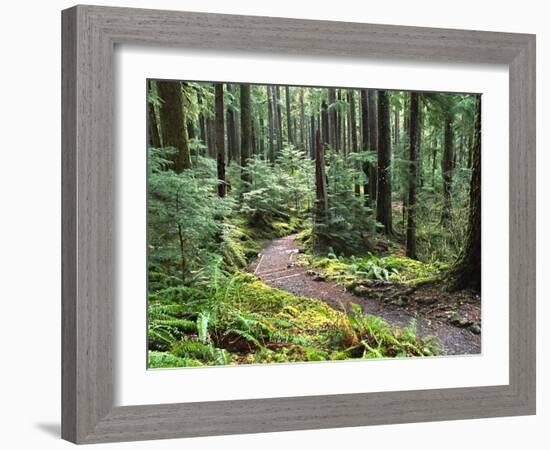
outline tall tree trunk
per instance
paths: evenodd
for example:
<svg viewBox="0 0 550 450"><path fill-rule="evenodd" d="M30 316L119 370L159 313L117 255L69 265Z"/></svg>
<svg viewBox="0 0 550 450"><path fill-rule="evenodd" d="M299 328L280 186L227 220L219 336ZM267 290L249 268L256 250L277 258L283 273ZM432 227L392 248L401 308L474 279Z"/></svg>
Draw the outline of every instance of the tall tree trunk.
<svg viewBox="0 0 550 450"><path fill-rule="evenodd" d="M240 91L241 121L241 168L246 168L248 161L252 154L252 132L251 109L251 100L250 85L246 84L240 84ZM251 181L248 176L245 170L242 170L241 174L241 178L245 183L249 183Z"/></svg>
<svg viewBox="0 0 550 450"><path fill-rule="evenodd" d="M468 227L465 245L461 252L459 257L447 276L447 285L450 290L454 290L471 288L481 292L481 99L479 94L476 99L475 124L475 129L472 150L472 176L470 186L470 195Z"/></svg>
<svg viewBox="0 0 550 450"><path fill-rule="evenodd" d="M217 165L218 187L218 193L220 197L225 197L227 185L226 186L225 163L225 141L224 118L225 113L224 106L224 86L222 82L215 85L215 100L216 134Z"/></svg>
<svg viewBox="0 0 550 450"><path fill-rule="evenodd" d="M274 127L273 100L272 95L272 91L271 86L266 86L267 105L268 113L268 131L269 143L268 147L269 153L269 161L274 162L275 160L275 151L274 134L275 136Z"/></svg>
<svg viewBox="0 0 550 450"><path fill-rule="evenodd" d="M287 143L290 144L294 144L292 129L291 105L290 87L285 85L286 114L287 128Z"/></svg>
<svg viewBox="0 0 550 450"><path fill-rule="evenodd" d="M378 187L377 200L377 221L381 223L384 227L384 233L389 234L393 234L392 218L391 190L391 175L390 171L391 157L391 139L389 109L388 95L386 91L380 90L378 93L378 160L377 183Z"/></svg>
<svg viewBox="0 0 550 450"><path fill-rule="evenodd" d="M444 129L444 148L441 166L442 170L443 186L443 206L441 219L442 223L446 223L450 219L451 211L451 186L452 182L453 156L453 145L454 135L452 126L453 122L453 115L448 111L445 116Z"/></svg>
<svg viewBox="0 0 550 450"><path fill-rule="evenodd" d="M163 102L160 113L162 136L163 145L166 147L173 147L177 150L174 156L174 169L176 173L180 173L184 170L192 167L186 123L186 118L183 104L182 83L170 81L158 81L157 84L159 95Z"/></svg>
<svg viewBox="0 0 550 450"><path fill-rule="evenodd" d="M199 137L203 144L207 146L207 141L206 124L205 117L203 111L203 95L200 89L197 92L197 102L199 110L199 133L200 133Z"/></svg>
<svg viewBox="0 0 550 450"><path fill-rule="evenodd" d="M372 150L369 146L369 134L368 107L368 97L366 88L360 91L360 103L362 139L361 146L363 153ZM370 207L372 204L370 193L371 171L371 165L368 161L364 161L362 167L365 176L365 180L363 188L363 192L366 206Z"/></svg>
<svg viewBox="0 0 550 450"><path fill-rule="evenodd" d="M322 138L322 142L324 145L326 144L330 145L330 140L328 108L327 104L323 99L321 106L321 120Z"/></svg>
<svg viewBox="0 0 550 450"><path fill-rule="evenodd" d="M329 144L334 150L338 150L338 136L337 123L336 100L336 92L334 88L328 88L328 130Z"/></svg>
<svg viewBox="0 0 550 450"><path fill-rule="evenodd" d="M305 152L307 148L307 139L305 131L306 129L305 117L304 94L304 88L300 88L300 94L299 98L300 104L300 138L302 146Z"/></svg>
<svg viewBox="0 0 550 450"><path fill-rule="evenodd" d="M260 155L264 159L266 158L265 151L265 139L264 135L265 133L265 129L264 118L260 116L259 119L259 129L258 134L259 146L258 150Z"/></svg>
<svg viewBox="0 0 550 450"><path fill-rule="evenodd" d="M419 94L416 92L412 92L410 102L409 145L409 183L408 196L407 219L406 244L406 256L417 259L416 242L416 224L415 220L416 214L416 198L417 176L418 149L419 139Z"/></svg>
<svg viewBox="0 0 550 450"><path fill-rule="evenodd" d="M400 112L399 107L396 106L394 109L394 134L395 132L394 141L396 145L396 146L400 145L400 132L401 134L400 127Z"/></svg>
<svg viewBox="0 0 550 450"><path fill-rule="evenodd" d="M283 143L282 120L281 104L280 95L280 91L279 86L274 86L274 103L276 111L277 124L278 144L278 153L282 150Z"/></svg>
<svg viewBox="0 0 550 450"><path fill-rule="evenodd" d="M238 134L236 122L236 114L235 110L231 105L227 105L226 111L227 123L227 146L228 160L234 161L240 163L238 148ZM227 84L226 87L228 93L234 95L234 88L232 84Z"/></svg>
<svg viewBox="0 0 550 450"><path fill-rule="evenodd" d="M147 104L148 110L148 138L147 142L149 147L158 148L162 146L161 144L159 131L157 121L155 110L153 102L148 100ZM153 85L151 80L147 80L147 90L148 96L151 96L153 91Z"/></svg>
<svg viewBox="0 0 550 450"><path fill-rule="evenodd" d="M216 137L216 126L215 119L212 118L208 118L206 124L208 140L208 157L215 159L217 158Z"/></svg>
<svg viewBox="0 0 550 450"><path fill-rule="evenodd" d="M315 124L315 116L312 112L310 119L310 128L311 126L310 135L310 157L313 161L315 158L315 129L316 131Z"/></svg>
<svg viewBox="0 0 550 450"><path fill-rule="evenodd" d="M325 171L324 150L324 146L321 142L320 132L317 129L315 136L315 170L316 192L316 199L315 222L318 223L327 223L328 203L328 196Z"/></svg>
<svg viewBox="0 0 550 450"><path fill-rule="evenodd" d="M194 125L192 121L188 119L187 126L188 137L189 141L190 141L196 137L195 132Z"/></svg>
<svg viewBox="0 0 550 450"><path fill-rule="evenodd" d="M369 140L368 149L376 153L378 152L378 117L376 91L371 89L372 90L368 90L368 127L369 131L368 136ZM370 174L369 191L371 202L375 203L377 199L377 164L370 164Z"/></svg>
<svg viewBox="0 0 550 450"><path fill-rule="evenodd" d="M356 121L355 101L354 96L354 91L350 89L348 92L348 99L350 111L349 117L350 123L349 127L351 136L351 152L356 153L358 152L357 128ZM356 182L354 188L355 195L360 196L360 183Z"/></svg>

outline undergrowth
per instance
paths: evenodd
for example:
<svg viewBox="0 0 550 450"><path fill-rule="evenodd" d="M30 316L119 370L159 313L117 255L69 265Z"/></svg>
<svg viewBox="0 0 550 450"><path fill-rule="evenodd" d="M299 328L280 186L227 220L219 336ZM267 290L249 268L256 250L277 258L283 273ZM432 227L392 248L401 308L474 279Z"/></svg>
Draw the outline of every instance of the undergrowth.
<svg viewBox="0 0 550 450"><path fill-rule="evenodd" d="M305 361L321 361L357 358L370 358L428 356L442 353L437 344L432 338L418 338L414 323L403 329L393 327L378 317L365 316L358 305L353 305L345 313L335 310L322 301L293 295L266 285L250 274L238 274L228 278L222 278L219 283L211 283L208 288L170 287L152 292L149 296L149 368L180 367L191 367L205 365L249 364Z"/></svg>

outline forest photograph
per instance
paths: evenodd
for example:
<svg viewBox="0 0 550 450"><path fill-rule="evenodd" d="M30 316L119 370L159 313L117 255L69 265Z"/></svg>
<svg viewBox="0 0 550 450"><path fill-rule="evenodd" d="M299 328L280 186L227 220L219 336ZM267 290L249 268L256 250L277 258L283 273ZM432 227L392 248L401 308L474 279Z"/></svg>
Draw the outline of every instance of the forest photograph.
<svg viewBox="0 0 550 450"><path fill-rule="evenodd" d="M481 94L467 93L419 92L368 88L320 87L147 79L147 360L149 369L416 357L481 354Z"/></svg>

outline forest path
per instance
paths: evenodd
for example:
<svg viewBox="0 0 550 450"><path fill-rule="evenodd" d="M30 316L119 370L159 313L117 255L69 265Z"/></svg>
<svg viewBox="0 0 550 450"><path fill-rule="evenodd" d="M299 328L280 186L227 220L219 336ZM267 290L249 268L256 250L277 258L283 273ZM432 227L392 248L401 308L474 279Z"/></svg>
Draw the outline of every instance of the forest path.
<svg viewBox="0 0 550 450"><path fill-rule="evenodd" d="M266 284L272 287L286 291L294 295L318 299L323 301L338 310L342 310L342 303L346 307L352 303L360 304L365 314L372 314L380 317L395 326L406 327L414 317L417 321L417 331L420 336L433 335L437 336L448 355L471 354L481 353L481 337L466 329L455 326L445 320L435 320L422 317L416 314L412 315L405 308L370 297L360 297L344 290L342 286L333 282L320 280L306 274L307 268L295 264L296 259L299 252L299 247L295 234L283 238L271 241L264 246L257 260L251 265L250 270Z"/></svg>

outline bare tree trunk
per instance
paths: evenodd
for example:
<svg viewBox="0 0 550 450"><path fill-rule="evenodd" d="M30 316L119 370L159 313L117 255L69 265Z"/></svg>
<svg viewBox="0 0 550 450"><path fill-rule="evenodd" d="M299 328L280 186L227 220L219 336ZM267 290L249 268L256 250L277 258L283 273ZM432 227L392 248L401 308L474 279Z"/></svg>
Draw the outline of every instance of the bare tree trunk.
<svg viewBox="0 0 550 450"><path fill-rule="evenodd" d="M314 161L316 152L315 151L315 129L316 131L315 124L315 116L312 112L310 119L310 124L311 128L310 133L310 156L313 161Z"/></svg>
<svg viewBox="0 0 550 450"><path fill-rule="evenodd" d="M368 149L377 153L378 151L378 117L376 93L376 90L368 90L368 124L369 131L368 136L369 140ZM369 192L371 201L374 205L377 199L377 164L370 164L370 173Z"/></svg>
<svg viewBox="0 0 550 450"><path fill-rule="evenodd" d="M224 87L222 82L215 85L215 105L216 127L216 139L217 161L218 191L218 195L225 198L227 185L226 186L225 163L225 141L224 118L225 113L224 106Z"/></svg>
<svg viewBox="0 0 550 450"><path fill-rule="evenodd" d="M307 137L305 132L306 128L305 117L304 94L304 90L302 87L300 90L300 98L299 96L300 102L300 135L302 147L303 148L305 152L307 148Z"/></svg>
<svg viewBox="0 0 550 450"><path fill-rule="evenodd" d="M287 143L290 144L294 144L292 130L291 104L290 87L285 85L286 114L287 128Z"/></svg>
<svg viewBox="0 0 550 450"><path fill-rule="evenodd" d="M157 84L159 95L163 102L160 113L162 136L163 145L166 147L173 147L177 150L174 156L174 169L176 173L180 173L184 170L192 167L188 138L186 123L186 118L184 110L182 89L185 87L181 82L165 81L158 81Z"/></svg>
<svg viewBox="0 0 550 450"><path fill-rule="evenodd" d="M227 123L227 146L228 160L234 161L238 163L240 162L239 154L238 149L238 135L236 123L236 114L234 108L230 107L228 104L226 109ZM234 94L234 86L227 83L226 88L229 93Z"/></svg>
<svg viewBox="0 0 550 450"><path fill-rule="evenodd" d="M378 93L378 170L377 217L377 221L384 225L384 234L393 234L392 217L391 190L391 175L390 171L391 155L391 143L390 124L388 95L386 91L380 90Z"/></svg>
<svg viewBox="0 0 550 450"><path fill-rule="evenodd" d="M266 86L267 105L268 111L268 127L269 147L268 145L269 153L269 160L274 163L275 159L274 126L273 110L273 106L272 91L271 86Z"/></svg>
<svg viewBox="0 0 550 450"><path fill-rule="evenodd" d="M321 122L320 126L322 131L322 142L325 146L326 144L330 145L330 138L328 112L328 106L327 104L323 99L321 107Z"/></svg>
<svg viewBox="0 0 550 450"><path fill-rule="evenodd" d="M411 93L410 108L409 143L409 183L408 196L407 219L406 244L406 256L417 259L416 242L416 197L417 175L418 150L419 138L419 95L416 91Z"/></svg>
<svg viewBox="0 0 550 450"><path fill-rule="evenodd" d="M328 88L328 135L329 145L335 150L337 150L338 146L337 121L336 104L336 93L334 88Z"/></svg>
<svg viewBox="0 0 550 450"><path fill-rule="evenodd" d="M267 158L266 157L265 152L265 139L264 135L265 133L265 129L264 118L260 116L259 121L259 133L258 131L259 146L258 150L263 159Z"/></svg>
<svg viewBox="0 0 550 450"><path fill-rule="evenodd" d="M453 158L453 145L454 135L452 126L453 122L453 115L448 111L445 116L444 131L444 149L441 168L442 168L443 186L443 206L441 219L442 223L446 223L450 219L451 213L451 188L452 180Z"/></svg>
<svg viewBox="0 0 550 450"><path fill-rule="evenodd" d="M282 120L280 93L279 86L274 86L274 102L276 113L277 123L278 145L278 153L282 150L283 143Z"/></svg>
<svg viewBox="0 0 550 450"><path fill-rule="evenodd" d="M250 85L246 84L240 84L240 91L241 121L241 167L245 169L252 154L252 132L251 109L251 100ZM243 182L248 183L251 181L248 176L246 170L242 170L241 175Z"/></svg>
<svg viewBox="0 0 550 450"><path fill-rule="evenodd" d="M361 145L363 153L364 152L372 150L369 146L369 135L368 108L368 99L367 90L363 89L360 92L361 131L362 140ZM370 207L372 204L372 200L370 194L371 172L371 165L368 161L364 161L362 167L366 180L363 187L363 193L366 206Z"/></svg>
<svg viewBox="0 0 550 450"><path fill-rule="evenodd" d="M197 102L199 109L199 129L200 135L199 137L203 144L207 145L206 123L203 111L203 95L201 90L197 90Z"/></svg>

